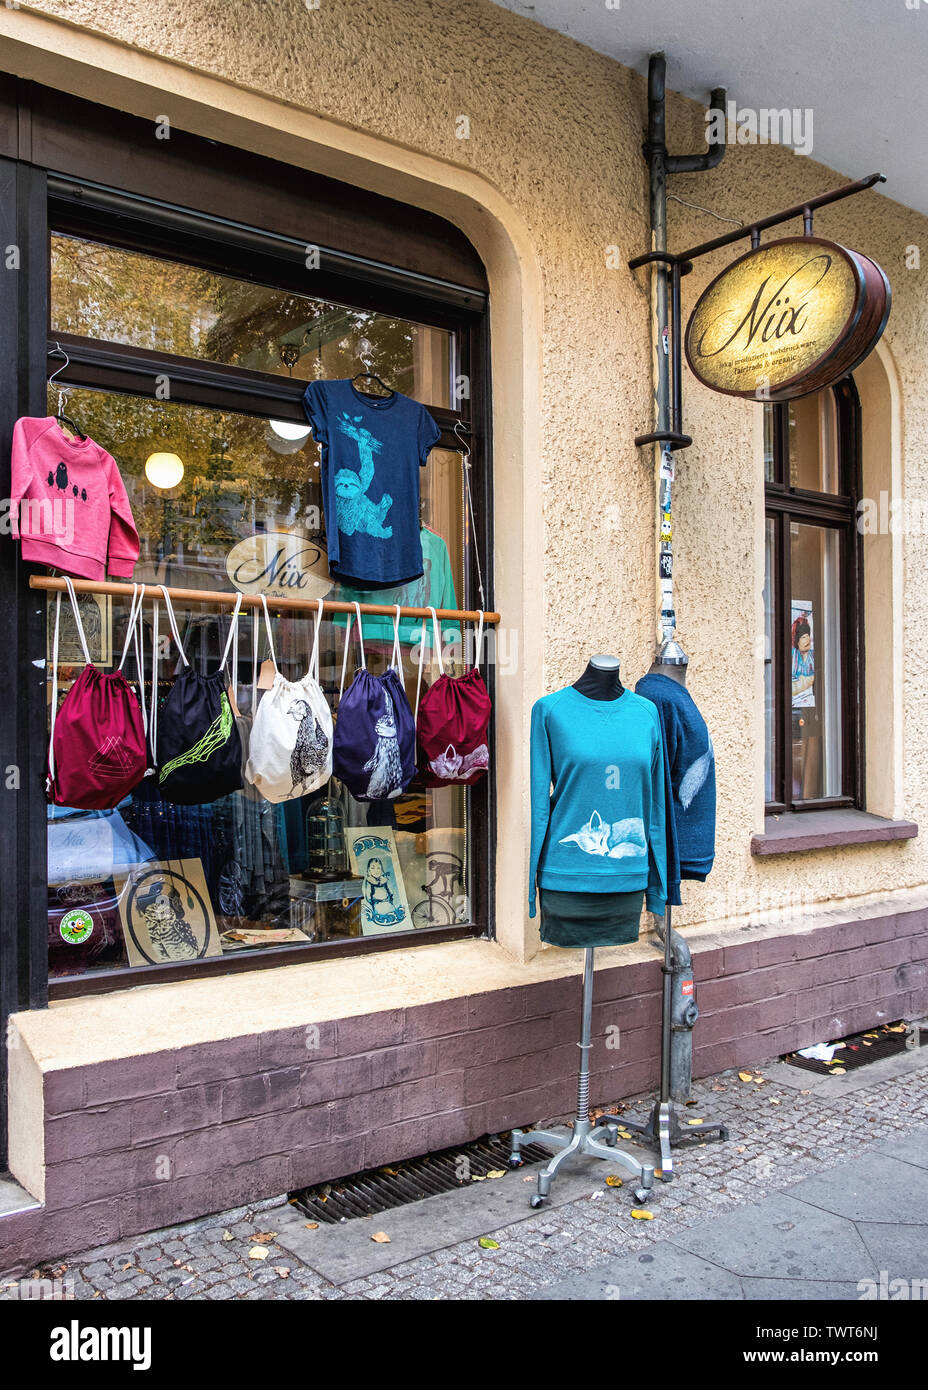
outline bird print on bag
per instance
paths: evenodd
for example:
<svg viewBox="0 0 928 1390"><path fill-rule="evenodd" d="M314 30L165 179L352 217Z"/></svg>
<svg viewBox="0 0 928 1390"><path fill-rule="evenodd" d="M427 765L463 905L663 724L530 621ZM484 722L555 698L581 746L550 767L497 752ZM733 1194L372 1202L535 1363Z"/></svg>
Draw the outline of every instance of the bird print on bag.
<svg viewBox="0 0 928 1390"><path fill-rule="evenodd" d="M316 718L309 703L303 700L297 700L289 708L288 712L293 719L299 721L296 740L290 759L290 772L292 784L289 796L302 795L309 785L317 780L326 767L329 743L325 733Z"/></svg>
<svg viewBox="0 0 928 1390"><path fill-rule="evenodd" d="M375 724L376 745L373 755L364 765L363 770L372 772L365 796L370 800L383 800L395 798L401 794L403 789L402 765L395 718L389 695L384 690L384 711Z"/></svg>

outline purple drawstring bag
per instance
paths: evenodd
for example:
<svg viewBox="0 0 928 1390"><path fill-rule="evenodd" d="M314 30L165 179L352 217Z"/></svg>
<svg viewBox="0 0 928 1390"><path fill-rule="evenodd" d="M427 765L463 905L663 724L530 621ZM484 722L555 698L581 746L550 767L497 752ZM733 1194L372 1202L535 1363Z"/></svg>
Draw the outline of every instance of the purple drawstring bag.
<svg viewBox="0 0 928 1390"><path fill-rule="evenodd" d="M346 631L339 700L336 715L332 755L333 773L359 801L380 801L394 799L403 793L416 773L415 723L400 675L402 667L399 643L399 605L394 620L394 644L391 665L382 676L373 675L366 669L360 608L356 601L361 663L348 690L344 691L348 649L354 617L350 619Z"/></svg>

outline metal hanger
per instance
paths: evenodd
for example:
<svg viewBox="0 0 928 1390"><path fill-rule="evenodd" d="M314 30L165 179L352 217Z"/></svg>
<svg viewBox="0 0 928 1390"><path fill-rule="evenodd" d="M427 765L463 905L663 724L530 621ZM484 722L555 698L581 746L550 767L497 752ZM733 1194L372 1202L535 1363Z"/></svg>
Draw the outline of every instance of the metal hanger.
<svg viewBox="0 0 928 1390"><path fill-rule="evenodd" d="M352 379L353 384L361 380L365 380L377 383L390 397L396 393L382 378L370 370L372 360L369 340L363 339L360 345L360 351L358 357L367 370L357 374Z"/></svg>
<svg viewBox="0 0 928 1390"><path fill-rule="evenodd" d="M68 387L58 386L57 391L57 400L56 419L60 425L67 424L82 442L87 436L76 422L64 413L69 391ZM70 357L57 341L53 349L49 349L48 356L53 357L57 355L64 358L64 363L47 379L50 387L55 380L70 364Z"/></svg>

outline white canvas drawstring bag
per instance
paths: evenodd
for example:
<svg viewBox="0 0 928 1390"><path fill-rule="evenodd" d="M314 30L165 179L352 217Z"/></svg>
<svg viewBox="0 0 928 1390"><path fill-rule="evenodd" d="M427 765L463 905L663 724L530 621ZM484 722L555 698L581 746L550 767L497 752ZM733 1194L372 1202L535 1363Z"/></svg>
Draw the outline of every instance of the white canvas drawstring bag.
<svg viewBox="0 0 928 1390"><path fill-rule="evenodd" d="M266 598L261 594L270 657L275 671L273 684L260 701L254 714L245 776L269 802L277 803L303 796L316 790L326 782L332 773L333 719L318 679L320 631L322 623L323 601L319 600L312 654L307 674L299 681L288 681L278 670Z"/></svg>

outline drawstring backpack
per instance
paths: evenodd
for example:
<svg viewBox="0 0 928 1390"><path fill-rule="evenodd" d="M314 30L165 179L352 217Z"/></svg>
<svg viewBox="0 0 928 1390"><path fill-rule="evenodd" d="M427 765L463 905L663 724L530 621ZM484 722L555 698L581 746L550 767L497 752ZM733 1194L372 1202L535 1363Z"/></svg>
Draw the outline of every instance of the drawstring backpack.
<svg viewBox="0 0 928 1390"><path fill-rule="evenodd" d="M53 645L53 680L47 786L48 798L56 805L88 810L112 809L144 778L147 767L146 725L139 631L144 586L134 585L125 642L118 668L113 673L101 672L91 661L73 583L65 578L77 630L86 664L58 708L58 664L61 593L57 593ZM141 705L121 672L133 637L139 673Z"/></svg>
<svg viewBox="0 0 928 1390"><path fill-rule="evenodd" d="M171 631L183 664L159 712L155 704L152 709L153 741L157 768L156 779L162 799L184 805L206 804L242 788L242 746L228 694L229 679L226 667L243 595L237 596L220 665L216 671L205 675L193 670L183 650L168 590L159 584L166 607ZM156 602L154 620L154 646L156 666L158 654L158 606Z"/></svg>
<svg viewBox="0 0 928 1390"><path fill-rule="evenodd" d="M420 698L426 639L426 618L422 622L416 701L416 726L420 775L424 785L471 784L484 775L489 765L487 730L492 708L490 697L479 669L485 616L481 611L475 646L475 662L473 668L463 676L453 677L444 673L441 651L441 634L435 608L430 608L440 674Z"/></svg>
<svg viewBox="0 0 928 1390"><path fill-rule="evenodd" d="M415 775L415 728L413 716L401 679L402 667L399 639L399 604L394 619L394 641L391 665L383 675L375 676L366 669L360 605L355 601L362 664L348 690L343 694L353 615L347 624L340 688L333 743L333 772L358 801L391 800L401 795Z"/></svg>
<svg viewBox="0 0 928 1390"><path fill-rule="evenodd" d="M308 672L300 681L288 681L278 670L266 598L261 594L270 657L274 667L273 686L264 695L255 713L250 736L249 757L244 775L268 801L278 803L313 792L329 779L332 771L333 720L318 679L320 634L323 614L323 600L319 598L315 633Z"/></svg>

